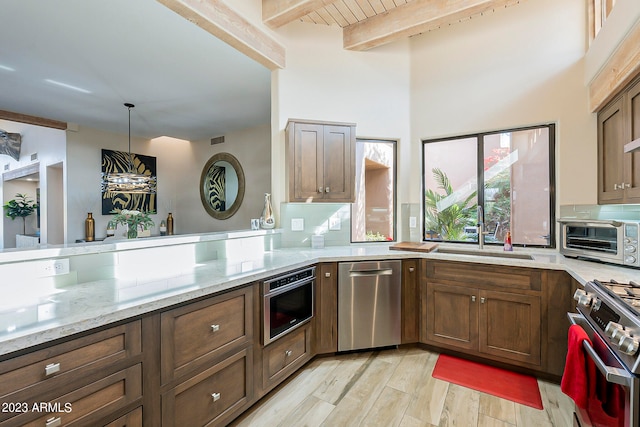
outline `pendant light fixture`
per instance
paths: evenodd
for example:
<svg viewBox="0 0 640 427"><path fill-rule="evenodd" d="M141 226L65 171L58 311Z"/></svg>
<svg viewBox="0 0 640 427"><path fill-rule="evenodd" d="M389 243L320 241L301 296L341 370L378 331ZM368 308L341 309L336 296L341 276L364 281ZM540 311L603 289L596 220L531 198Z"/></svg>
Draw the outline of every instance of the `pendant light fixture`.
<svg viewBox="0 0 640 427"><path fill-rule="evenodd" d="M102 192L150 194L156 194L157 182L155 176L133 173L133 162L131 152L131 109L135 107L132 103L125 103L124 106L128 108L129 116L128 160L128 167L126 172L103 173L102 178Z"/></svg>

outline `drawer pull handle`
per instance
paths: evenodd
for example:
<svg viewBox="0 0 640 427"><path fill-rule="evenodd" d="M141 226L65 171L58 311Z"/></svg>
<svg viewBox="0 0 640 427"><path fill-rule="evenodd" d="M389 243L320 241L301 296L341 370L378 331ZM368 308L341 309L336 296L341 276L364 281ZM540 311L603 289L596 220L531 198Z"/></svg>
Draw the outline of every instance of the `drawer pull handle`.
<svg viewBox="0 0 640 427"><path fill-rule="evenodd" d="M290 357L292 355L292 351L290 350L286 350L285 353L285 357Z"/></svg>
<svg viewBox="0 0 640 427"><path fill-rule="evenodd" d="M48 376L49 376L60 371L60 363L52 363L45 366L45 375Z"/></svg>
<svg viewBox="0 0 640 427"><path fill-rule="evenodd" d="M485 303L485 299L483 296L480 301L482 305L483 304Z"/></svg>
<svg viewBox="0 0 640 427"><path fill-rule="evenodd" d="M323 192L323 188L321 187L319 187L318 190L319 193L322 193Z"/></svg>
<svg viewBox="0 0 640 427"><path fill-rule="evenodd" d="M215 325L211 325L211 328L213 332L215 332L219 331L220 327L220 325L218 324L213 324Z"/></svg>
<svg viewBox="0 0 640 427"><path fill-rule="evenodd" d="M329 278L330 276L331 278L331 273L330 272L326 272L325 275L325 277Z"/></svg>
<svg viewBox="0 0 640 427"><path fill-rule="evenodd" d="M476 301L476 296L471 296L471 301L474 302Z"/></svg>
<svg viewBox="0 0 640 427"><path fill-rule="evenodd" d="M46 420L45 427L57 427L62 425L60 417L53 417Z"/></svg>
<svg viewBox="0 0 640 427"><path fill-rule="evenodd" d="M212 393L211 396L214 402L218 401L221 398L221 394L219 393Z"/></svg>
<svg viewBox="0 0 640 427"><path fill-rule="evenodd" d="M326 187L325 192L325 193L329 193L330 191L330 187Z"/></svg>

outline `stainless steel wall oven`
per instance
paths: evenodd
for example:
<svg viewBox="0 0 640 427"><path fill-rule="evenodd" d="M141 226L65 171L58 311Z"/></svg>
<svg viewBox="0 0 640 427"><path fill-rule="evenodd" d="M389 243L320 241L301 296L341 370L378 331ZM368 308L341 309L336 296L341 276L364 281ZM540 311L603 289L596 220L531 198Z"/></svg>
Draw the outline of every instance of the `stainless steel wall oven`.
<svg viewBox="0 0 640 427"><path fill-rule="evenodd" d="M314 314L315 267L309 267L265 280L262 284L263 308L263 344L266 345L285 335L292 330L311 320Z"/></svg>

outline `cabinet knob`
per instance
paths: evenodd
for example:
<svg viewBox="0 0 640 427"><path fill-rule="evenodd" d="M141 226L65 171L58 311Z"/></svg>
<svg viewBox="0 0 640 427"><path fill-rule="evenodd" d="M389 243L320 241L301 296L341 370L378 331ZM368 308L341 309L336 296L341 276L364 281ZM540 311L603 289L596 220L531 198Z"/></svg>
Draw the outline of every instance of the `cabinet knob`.
<svg viewBox="0 0 640 427"><path fill-rule="evenodd" d="M482 296L480 300L481 304L484 304L485 302L485 298L483 297Z"/></svg>
<svg viewBox="0 0 640 427"><path fill-rule="evenodd" d="M57 427L62 425L60 417L53 417L48 419L47 419L45 423L45 427Z"/></svg>
<svg viewBox="0 0 640 427"><path fill-rule="evenodd" d="M409 272L412 273L416 270L415 269L414 267L409 267Z"/></svg>
<svg viewBox="0 0 640 427"><path fill-rule="evenodd" d="M326 187L325 190L326 193L329 193L330 191L330 187Z"/></svg>
<svg viewBox="0 0 640 427"><path fill-rule="evenodd" d="M472 296L471 297L471 301L474 302L476 301L476 296L474 295Z"/></svg>
<svg viewBox="0 0 640 427"><path fill-rule="evenodd" d="M219 393L212 393L211 396L214 402L218 401L221 398L221 394Z"/></svg>
<svg viewBox="0 0 640 427"><path fill-rule="evenodd" d="M624 183L624 188L630 188L631 186L631 184L629 183Z"/></svg>
<svg viewBox="0 0 640 427"><path fill-rule="evenodd" d="M325 272L325 276L326 278L330 278L331 277L331 273L329 272Z"/></svg>
<svg viewBox="0 0 640 427"><path fill-rule="evenodd" d="M286 350L285 353L285 357L290 357L292 355L292 351L290 350Z"/></svg>
<svg viewBox="0 0 640 427"><path fill-rule="evenodd" d="M52 363L45 366L45 375L48 376L49 376L60 371L60 363Z"/></svg>
<svg viewBox="0 0 640 427"><path fill-rule="evenodd" d="M212 332L216 332L219 331L220 327L220 325L218 324L215 324L211 325Z"/></svg>
<svg viewBox="0 0 640 427"><path fill-rule="evenodd" d="M319 193L322 193L323 192L323 188L321 187L319 187L318 190Z"/></svg>

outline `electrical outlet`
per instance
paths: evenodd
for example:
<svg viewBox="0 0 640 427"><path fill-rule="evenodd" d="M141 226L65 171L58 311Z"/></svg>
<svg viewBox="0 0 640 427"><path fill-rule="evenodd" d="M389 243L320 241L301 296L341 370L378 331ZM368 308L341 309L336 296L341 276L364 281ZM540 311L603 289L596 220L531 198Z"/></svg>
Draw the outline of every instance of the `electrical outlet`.
<svg viewBox="0 0 640 427"><path fill-rule="evenodd" d="M339 216L338 215L334 215L329 218L329 230L333 231L337 231L341 230L341 221Z"/></svg>
<svg viewBox="0 0 640 427"><path fill-rule="evenodd" d="M410 217L409 220L409 227L412 228L416 228L417 224L417 218L415 217Z"/></svg>
<svg viewBox="0 0 640 427"><path fill-rule="evenodd" d="M291 221L291 231L304 231L304 219L302 218L292 218Z"/></svg>
<svg viewBox="0 0 640 427"><path fill-rule="evenodd" d="M69 267L69 258L62 258L60 259L43 260L38 263L38 275L42 277L45 276L50 276L57 275L68 274L70 270Z"/></svg>

